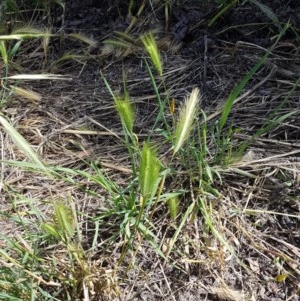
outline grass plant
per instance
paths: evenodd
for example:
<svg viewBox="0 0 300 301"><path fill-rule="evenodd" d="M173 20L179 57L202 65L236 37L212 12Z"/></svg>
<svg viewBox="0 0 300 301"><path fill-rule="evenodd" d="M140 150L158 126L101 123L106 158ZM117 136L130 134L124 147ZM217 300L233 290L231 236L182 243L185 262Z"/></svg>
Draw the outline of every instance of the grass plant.
<svg viewBox="0 0 300 301"><path fill-rule="evenodd" d="M71 196L64 199L48 198L36 200L16 193L8 183L2 189L13 197L11 212L0 212L0 218L8 220L16 226L15 235L1 234L0 267L0 300L99 300L103 297L120 298L122 283L136 266L137 257L141 248L151 248L162 261L161 266L169 264L182 272L188 269L177 257L182 254L177 249L190 225L200 216L203 221L203 236L210 234L216 246L207 241L200 251L209 253L213 262L220 252L229 256L219 260L223 263L233 256L247 274L251 270L240 258L235 247L239 243L232 244L226 238L230 230L221 231L220 222L222 213L217 211L217 207L225 198L221 190L223 179L231 168L250 178L251 173L238 168L252 142L271 131L298 111L279 113L299 84L300 79L294 84L293 88L276 109L266 116L264 125L242 144L233 138L239 131L230 116L238 101L238 97L271 55L288 28L288 23L281 30L275 42L232 90L221 109L209 115L202 107L200 90L193 87L180 106L169 97L169 92L164 76L164 64L153 34L142 35L140 39L147 55L145 66L156 98L157 108L151 132L145 137L135 132L137 110L126 86L126 79L123 73L123 92L118 96L102 73L101 77L113 100L113 107L123 130L114 136L125 153L130 170L121 183L104 169L104 162L83 162L88 166L87 170L45 163L30 144L14 127L12 120L0 113L0 125L21 153L21 159L1 160L2 167L16 168L35 176L43 175L46 179L83 193L87 196L105 200L105 206L92 216L83 212ZM32 92L10 84L10 80L42 79L57 80L60 76L46 74L36 75L22 74L10 76L10 63L22 47L23 40L29 39L42 39L42 48L47 58L50 33L27 27L0 37L0 52L5 71L3 86L9 93L2 92L1 99L6 101L12 93L40 102L40 98ZM155 222L166 212L169 219L167 241ZM125 33L120 41L110 41L113 46L128 47L137 42ZM211 20L210 26L236 2L223 3L222 10ZM115 252L119 255L113 264L104 258L108 252ZM92 46L96 46L92 40L80 35L71 36ZM280 282L287 278L288 273L282 271L277 276ZM278 23L274 16L265 7L261 7L272 19ZM260 212L245 208L243 214ZM166 9L166 22L170 10ZM164 1L167 8L171 1ZM186 245L183 249L189 254ZM3 101L1 107L8 103Z"/></svg>

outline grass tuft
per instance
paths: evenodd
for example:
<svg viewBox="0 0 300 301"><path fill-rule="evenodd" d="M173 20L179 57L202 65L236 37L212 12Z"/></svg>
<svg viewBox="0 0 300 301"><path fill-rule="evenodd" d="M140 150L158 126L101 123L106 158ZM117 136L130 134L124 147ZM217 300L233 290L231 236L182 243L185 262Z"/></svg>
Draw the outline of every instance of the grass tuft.
<svg viewBox="0 0 300 301"><path fill-rule="evenodd" d="M145 0L140 4L130 0L127 31L115 33L105 43L123 50L123 56L101 69L102 82L91 80L90 67L99 69L99 58L103 59L104 55L86 51L85 45L95 49L98 44L86 35L74 33L66 37L82 42L83 48L48 57L54 36L50 31L24 26L0 36L0 53L3 65L0 124L1 151L0 188L0 300L68 300L130 300L142 298L146 288L150 299L175 300L185 298L195 283L189 282L194 276L201 289L194 298L203 299L210 293L213 299L245 300L256 299L266 285L270 295L279 291L293 292L284 299L289 300L296 296L299 255L296 238L299 206L298 121L299 109L297 95L300 80L297 72L284 71L285 79L280 79L283 55L290 43L278 43L290 25L282 26L273 11L256 0L246 1L256 4L280 31L269 49L246 44L252 50L245 54L239 43L233 54L224 40L216 48L205 47L210 58L207 62L207 90L201 95L199 88L190 88L200 83L190 80L194 76L195 66L202 68L202 63L165 52L163 61L155 39L160 37L150 33L143 15L151 5L151 14L161 18L163 14L156 14L157 6L165 16L166 29L173 24L171 9L180 9L182 2ZM206 98L214 87L223 86L223 76L231 87L239 74L245 74L230 93L222 89L218 98L201 103L202 97ZM207 25L212 27L230 9L240 4L236 1L220 0L217 13ZM53 67L62 68L62 62L69 72L78 72L80 63L80 76L64 85L66 77L48 73ZM47 10L54 1L65 10L61 0L32 1L32 5ZM193 39L205 20L200 21L185 34ZM36 80L56 80L47 89ZM289 53L288 65L300 60ZM138 51L147 51L149 59L140 58ZM269 265L262 273L258 263ZM234 60L234 74L228 72ZM111 57L111 52L105 55L105 62ZM247 62L242 67L236 61ZM20 82L30 87L19 87ZM182 97L182 106L176 106ZM105 85L109 93L103 91Z"/></svg>

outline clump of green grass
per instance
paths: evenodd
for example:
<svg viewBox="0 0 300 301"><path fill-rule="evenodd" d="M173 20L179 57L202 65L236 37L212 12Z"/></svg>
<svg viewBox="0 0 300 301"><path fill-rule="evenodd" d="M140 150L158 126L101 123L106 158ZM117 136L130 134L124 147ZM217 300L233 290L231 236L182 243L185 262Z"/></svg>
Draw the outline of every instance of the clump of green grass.
<svg viewBox="0 0 300 301"><path fill-rule="evenodd" d="M208 119L205 112L201 111L200 96L199 90L195 88L180 108L178 114L174 115L172 121L168 122L165 115L166 104L171 102L167 99L161 100L159 90L155 78L148 64L148 69L157 98L158 102L159 110L157 117L157 121L163 121L165 125L165 130L163 133L165 140L164 144L168 144L171 140L173 156L162 168L165 172L161 179L175 172L172 168L173 161L178 160L186 171L187 181L191 185L190 188L198 191L193 198L194 202L189 206L179 228L180 230L197 204L211 230L220 241L228 247L220 234L216 232L212 218L207 207L206 199L207 195L216 198L220 196L219 192L214 187L214 183L222 180L222 172L229 165L241 157L241 148L245 152L246 143L241 146L236 145L232 145L232 136L237 130L231 127L226 128L229 116L236 99L246 85L264 63L271 52L273 48L267 52L232 91L220 113L220 117L215 123L214 127L210 131L208 125ZM142 37L145 48L156 71L161 79L163 76L163 65L153 36ZM178 196L174 197L167 197L163 195L158 195L159 199L163 199L169 209L169 213L172 218L176 220L176 215L182 208ZM175 233L172 242L175 243L180 231ZM285 27L278 38L278 42L288 27ZM213 149L206 146L213 141ZM135 148L136 155L139 156L140 152L138 148ZM120 119L125 121L126 115L124 111L124 116ZM125 126L124 130L128 133ZM126 123L122 120L122 124ZM128 136L132 136L131 132ZM132 161L132 165L136 164Z"/></svg>
<svg viewBox="0 0 300 301"><path fill-rule="evenodd" d="M153 128L165 139L159 144L151 134L143 141L139 141L134 130L136 115L135 107L126 88L124 79L124 95L115 95L107 81L103 78L113 98L115 109L122 125L124 137L119 139L126 150L130 161L132 171L126 182L122 187L108 176L102 169L92 164L89 172L68 168L46 165L25 140L13 127L9 120L0 115L1 125L30 162L3 162L37 173L42 173L53 179L58 179L81 189L77 179L82 178L95 185L102 187L107 195L107 207L93 219L95 227L90 253L96 249L100 226L110 219L115 223L108 243L121 242L121 255L113 272L100 266L95 267L82 241L82 230L78 215L85 215L77 211L72 199L48 202L52 211L52 217L44 216L37 205L32 206L30 200L25 200L27 206L32 210L33 221L18 213L17 217L5 216L15 221L21 226L22 232L14 239L7 236L2 237L8 246L0 252L0 260L2 272L0 279L0 298L10 300L31 300L43 298L47 300L74 300L79 297L88 300L93 297L108 294L119 295L117 280L118 269L126 256L132 256L132 263L144 239L166 261L171 260L171 254L187 222L197 214L201 213L207 228L221 244L236 256L229 244L218 231L213 217L214 211L212 200L217 201L221 195L216 184L221 182L223 173L233 160L237 160L247 148L250 141L240 145L233 145L232 136L235 130L229 123L229 117L238 96L245 86L265 62L273 48L266 53L233 90L221 111L216 116L216 121L212 127L209 123L210 117L201 108L201 97L199 89L195 87L178 108L168 97L162 100L160 86L166 91L163 63L153 35L145 35L140 38L149 57L145 61L157 100L158 111ZM174 226L174 230L167 250L163 251L152 220L157 211L158 206L167 210ZM289 116L289 114L276 118L270 116L267 123L257 134L265 133ZM9 59L17 49L9 51L3 37L0 50L3 62L9 66ZM170 189L165 185L167 177L173 177L180 180L174 188ZM49 249L61 250L62 259ZM167 149L167 153L172 155L164 157L161 149ZM95 191L86 189L87 193L97 195ZM15 286L16 279L19 279L19 285ZM179 166L181 171L180 177L177 170ZM284 28L277 40L284 34ZM171 103L173 108L167 113ZM152 71L150 61L154 67ZM162 122L164 129L160 128Z"/></svg>

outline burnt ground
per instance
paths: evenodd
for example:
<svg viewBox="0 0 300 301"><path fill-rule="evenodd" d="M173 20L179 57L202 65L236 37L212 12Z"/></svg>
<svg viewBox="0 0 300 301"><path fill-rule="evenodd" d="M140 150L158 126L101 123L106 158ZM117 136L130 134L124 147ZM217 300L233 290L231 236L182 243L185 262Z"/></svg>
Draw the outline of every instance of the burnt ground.
<svg viewBox="0 0 300 301"><path fill-rule="evenodd" d="M69 80L33 83L26 85L42 95L42 101L38 103L16 99L6 104L5 114L13 120L16 127L37 150L47 163L72 168L88 170L90 161L100 162L107 173L122 185L130 175L129 161L125 150L116 137L121 134L121 125L115 112L112 99L101 77L101 73L116 94L122 93L124 74L128 91L136 106L138 116L135 130L141 142L151 131L157 109L156 97L145 64L146 54L137 38L142 34L153 30L162 54L165 84L171 97L178 103L195 87L199 87L202 95L202 109L210 119L209 127L213 127L231 90L275 42L282 27L290 21L290 27L274 48L264 65L249 82L233 107L229 121L237 130L234 137L235 144L246 141L262 127L271 112L278 109L277 116L296 111L268 133L257 137L246 151L242 160L224 169L222 183L216 183L216 188L223 193L212 214L218 230L233 248L245 267L208 231L201 214L188 221L170 254L170 260L166 262L154 251L147 241L135 242L140 247L134 257L129 251L111 285L106 292L106 300L271 300L299 300L300 261L299 186L300 182L299 163L300 130L299 125L300 87L295 85L300 76L300 1L259 1L272 10L278 19L275 23L256 4L240 3L231 9L209 26L209 22L218 12L218 7L208 1L183 1L184 5L175 3L166 24L163 7L153 7L146 0L144 9L138 14L143 1L139 1L129 14L125 1L87 1L83 6L82 1L68 0L64 16L60 6L52 7L52 14L34 20L42 27L52 24L55 35L50 42L47 58L20 57L23 72L35 73L48 72L65 75ZM17 171L7 171L7 179L16 191L34 198L63 198L70 195L78 202L78 209L95 218L107 205L104 192L98 187L93 187L103 198L88 196L61 182L52 187L52 181L43 178L34 181L28 175L18 181ZM101 246L114 230L114 226L101 225L98 249L93 256L94 263L109 271L115 268L121 253L120 244ZM162 248L172 237L175 227L170 224L166 213L162 210L153 220ZM130 40L126 49L102 43L108 39L121 39L117 32L126 32ZM79 33L93 40L93 45L85 43L71 33ZM12 157L16 150L6 149L5 158ZM91 247L90 234L86 233L86 249ZM179 178L169 180L175 185L186 182ZM3 210L7 210L7 199L3 198ZM30 54L37 45L32 45L26 51ZM100 296L95 296L93 300L100 300ZM285 98L284 106L279 107Z"/></svg>

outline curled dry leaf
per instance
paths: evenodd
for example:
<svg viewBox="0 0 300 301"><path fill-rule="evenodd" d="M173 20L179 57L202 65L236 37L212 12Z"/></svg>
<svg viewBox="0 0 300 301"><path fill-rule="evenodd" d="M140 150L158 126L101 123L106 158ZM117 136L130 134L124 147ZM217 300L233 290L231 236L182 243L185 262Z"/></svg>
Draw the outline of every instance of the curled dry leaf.
<svg viewBox="0 0 300 301"><path fill-rule="evenodd" d="M249 264L250 268L254 273L259 274L260 274L260 266L258 262L258 261L253 260L249 258L247 260Z"/></svg>
<svg viewBox="0 0 300 301"><path fill-rule="evenodd" d="M209 292L213 294L216 294L221 300L240 301L245 300L245 298L243 292L238 290L234 290L227 287L210 287Z"/></svg>

